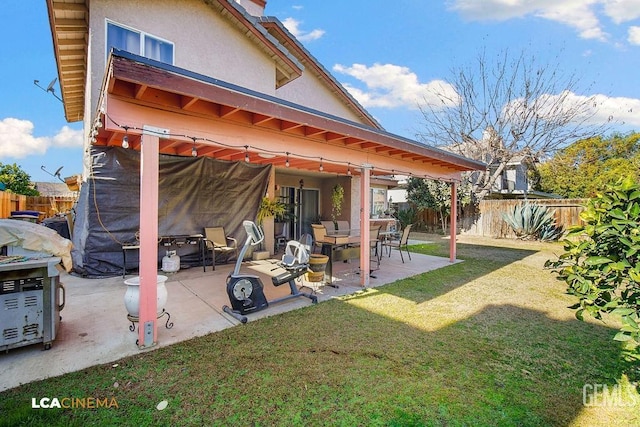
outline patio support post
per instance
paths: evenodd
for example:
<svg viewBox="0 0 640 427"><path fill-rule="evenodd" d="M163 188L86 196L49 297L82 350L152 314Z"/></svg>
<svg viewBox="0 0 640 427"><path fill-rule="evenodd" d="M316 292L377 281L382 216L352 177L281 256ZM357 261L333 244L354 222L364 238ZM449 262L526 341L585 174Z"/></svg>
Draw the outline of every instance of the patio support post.
<svg viewBox="0 0 640 427"><path fill-rule="evenodd" d="M456 182L451 182L451 203L450 226L450 262L455 262L457 253L457 244L456 240L457 232L457 189Z"/></svg>
<svg viewBox="0 0 640 427"><path fill-rule="evenodd" d="M140 292L138 344L139 349L151 347L157 343L157 281L158 259L158 191L159 163L159 139L157 134L150 134L145 131L142 136L140 170Z"/></svg>
<svg viewBox="0 0 640 427"><path fill-rule="evenodd" d="M275 241L274 237L275 217L269 217L264 219L262 226L263 226L263 231L265 236L264 245L265 250L268 251L270 255L274 254ZM276 194L275 185L275 167L271 167L267 189L267 196L272 200L278 200L278 194Z"/></svg>
<svg viewBox="0 0 640 427"><path fill-rule="evenodd" d="M360 206L360 232L361 236L360 247L360 283L362 287L369 287L370 281L370 175L371 165L363 164L361 168L360 197L361 197Z"/></svg>

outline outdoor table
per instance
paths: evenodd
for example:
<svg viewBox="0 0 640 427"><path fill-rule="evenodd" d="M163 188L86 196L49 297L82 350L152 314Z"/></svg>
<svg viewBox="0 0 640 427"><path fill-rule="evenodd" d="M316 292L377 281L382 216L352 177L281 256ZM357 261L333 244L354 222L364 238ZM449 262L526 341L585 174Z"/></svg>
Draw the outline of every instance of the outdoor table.
<svg viewBox="0 0 640 427"><path fill-rule="evenodd" d="M322 246L321 253L329 257L325 271L325 280L328 275L329 278L326 284L333 287L339 287L332 283L332 265L333 261L344 261L360 258L360 239L359 230L355 230L358 234L338 234L328 233L322 241ZM379 239L370 239L371 242L379 243ZM379 266L379 257L378 260L378 268Z"/></svg>

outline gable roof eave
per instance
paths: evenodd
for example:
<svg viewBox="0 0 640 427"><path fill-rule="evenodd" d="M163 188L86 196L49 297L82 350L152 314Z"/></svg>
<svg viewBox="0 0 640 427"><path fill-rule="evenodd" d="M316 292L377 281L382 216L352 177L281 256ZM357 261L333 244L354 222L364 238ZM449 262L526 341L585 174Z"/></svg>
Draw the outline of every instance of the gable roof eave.
<svg viewBox="0 0 640 427"><path fill-rule="evenodd" d="M278 18L271 16L266 16L257 18L259 24L265 27L269 33L275 36L285 48L287 48L300 58L307 67L313 70L318 77L328 85L330 89L340 97L345 104L370 126L383 130L384 128L337 80L286 28Z"/></svg>

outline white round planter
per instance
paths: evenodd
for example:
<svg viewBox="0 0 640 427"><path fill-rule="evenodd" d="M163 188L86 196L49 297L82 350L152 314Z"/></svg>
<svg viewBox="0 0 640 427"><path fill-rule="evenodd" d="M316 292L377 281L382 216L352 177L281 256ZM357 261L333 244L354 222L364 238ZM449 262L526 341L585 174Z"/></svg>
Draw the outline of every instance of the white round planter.
<svg viewBox="0 0 640 427"><path fill-rule="evenodd" d="M128 286L124 298L124 303L129 315L132 317L139 318L140 295L139 297L140 279L139 275L123 281ZM157 275L157 315L159 316L163 315L164 307L167 301L167 290L165 284L168 276L161 275Z"/></svg>

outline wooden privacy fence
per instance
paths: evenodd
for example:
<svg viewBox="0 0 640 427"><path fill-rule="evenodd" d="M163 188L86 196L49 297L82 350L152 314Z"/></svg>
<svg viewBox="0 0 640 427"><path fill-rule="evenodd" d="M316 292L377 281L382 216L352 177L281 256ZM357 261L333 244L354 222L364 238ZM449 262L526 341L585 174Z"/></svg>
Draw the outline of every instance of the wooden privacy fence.
<svg viewBox="0 0 640 427"><path fill-rule="evenodd" d="M11 214L11 211L27 210L26 206L27 202L27 196L15 194L3 191L0 191L0 218L9 218Z"/></svg>
<svg viewBox="0 0 640 427"><path fill-rule="evenodd" d="M524 203L522 200L482 200L479 205L479 215L472 221L468 221L468 217L463 223L468 224L468 229L464 229L463 233L490 237L505 238L512 238L516 237L510 228L503 219L503 213L513 212L514 207L519 204ZM544 206L555 212L556 225L561 226L566 230L569 226L578 225L582 223L579 215L587 201L586 199L535 199L528 202L532 204Z"/></svg>
<svg viewBox="0 0 640 427"><path fill-rule="evenodd" d="M9 218L12 211L22 211L27 210L40 212L40 220L54 216L59 213L65 213L69 211L73 208L76 198L68 196L29 196L19 195L7 192L0 191L0 218Z"/></svg>

